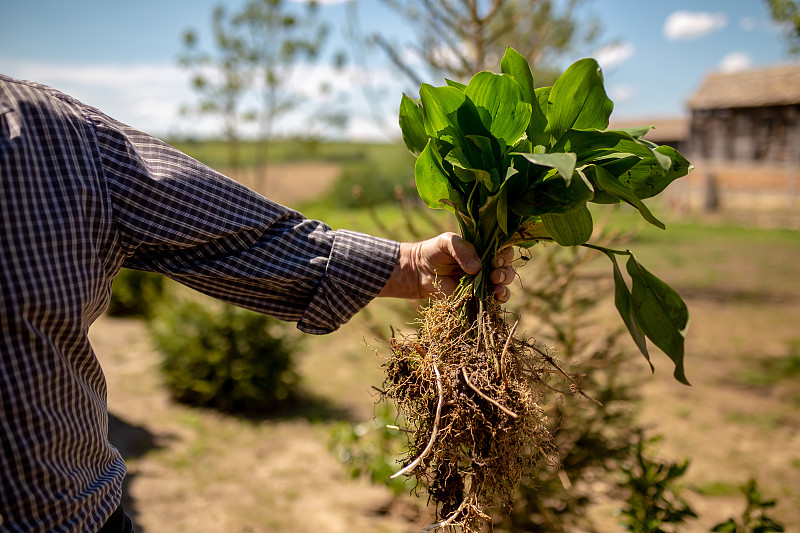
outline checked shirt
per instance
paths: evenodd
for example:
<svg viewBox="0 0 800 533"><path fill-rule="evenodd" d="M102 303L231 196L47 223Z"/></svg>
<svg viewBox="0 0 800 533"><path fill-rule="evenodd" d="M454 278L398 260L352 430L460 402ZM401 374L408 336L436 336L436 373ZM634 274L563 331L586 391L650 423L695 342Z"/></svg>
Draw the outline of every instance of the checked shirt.
<svg viewBox="0 0 800 533"><path fill-rule="evenodd" d="M87 337L89 326L107 308L113 278L122 267L162 273L186 285L233 304L295 322L302 331L318 334L334 331L380 292L395 266L399 244L349 231L336 231L254 193L160 141L120 123L98 111L48 87L0 76L0 511L2 532L50 532L97 531L120 502L125 466L117 450L107 441L106 381Z"/></svg>

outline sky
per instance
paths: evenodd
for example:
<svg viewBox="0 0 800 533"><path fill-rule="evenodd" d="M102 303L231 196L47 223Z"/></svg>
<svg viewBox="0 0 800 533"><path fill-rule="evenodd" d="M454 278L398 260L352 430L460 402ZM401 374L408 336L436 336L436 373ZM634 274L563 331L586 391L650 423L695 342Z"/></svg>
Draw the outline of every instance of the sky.
<svg viewBox="0 0 800 533"><path fill-rule="evenodd" d="M191 28L199 32L201 45L208 42L212 8L221 0L138 0L134 3L109 0L0 0L0 73L49 85L69 94L130 125L160 137L215 136L221 131L217 120L183 114L179 111L197 100L189 84L189 73L177 65L184 31ZM563 64L588 56L597 58L603 68L607 93L615 103L612 119L627 120L686 116L685 102L711 72L762 68L789 61L781 30L771 22L764 0L589 0L585 13L596 15L603 29L599 45L578 51ZM321 107L342 109L351 118L346 130L332 135L351 139L384 141L398 138L397 109L402 91L414 94L418 88L411 85L376 52L359 61L351 61L343 72L337 73L324 61L302 67L291 83L309 97L301 108L280 122L279 133L290 135L309 133L332 134L309 120ZM414 33L377 0L360 0L356 6L360 28L378 29L390 39L406 39ZM323 58L330 58L337 50L353 51L346 38L348 14L354 8L345 0L321 1L320 15L331 25L331 36ZM317 96L317 86L327 84L332 88L326 97ZM243 0L224 2L232 10L243 4ZM441 85L443 80L430 79L432 85Z"/></svg>

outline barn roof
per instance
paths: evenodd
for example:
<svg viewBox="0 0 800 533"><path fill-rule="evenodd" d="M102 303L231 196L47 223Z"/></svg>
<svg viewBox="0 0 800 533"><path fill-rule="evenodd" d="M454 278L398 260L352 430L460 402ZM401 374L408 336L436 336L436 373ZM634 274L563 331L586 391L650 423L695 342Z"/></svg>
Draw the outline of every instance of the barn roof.
<svg viewBox="0 0 800 533"><path fill-rule="evenodd" d="M800 104L800 63L793 63L762 69L730 73L712 73L705 78L700 87L689 99L687 104L690 109L711 109Z"/></svg>
<svg viewBox="0 0 800 533"><path fill-rule="evenodd" d="M655 143L676 142L684 141L688 138L689 130L689 121L687 117L650 117L636 118L612 119L609 129L617 129L630 128L640 126L653 126L653 129L647 133L645 138Z"/></svg>

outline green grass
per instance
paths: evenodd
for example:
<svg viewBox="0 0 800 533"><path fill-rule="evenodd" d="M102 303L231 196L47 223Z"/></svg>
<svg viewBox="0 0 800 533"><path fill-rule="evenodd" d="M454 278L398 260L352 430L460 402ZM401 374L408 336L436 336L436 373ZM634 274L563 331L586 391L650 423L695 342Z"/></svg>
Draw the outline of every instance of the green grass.
<svg viewBox="0 0 800 533"><path fill-rule="evenodd" d="M774 430L780 427L785 423L782 415L773 412L759 413L760 414L735 411L726 414L725 421L729 423L754 426L766 432Z"/></svg>
<svg viewBox="0 0 800 533"><path fill-rule="evenodd" d="M413 160L403 144L395 143L352 143L314 142L299 140L295 141L276 141L269 144L267 163L282 163L306 161L328 161L342 163L357 163L363 161L379 161L387 165L405 165L413 169ZM194 158L216 169L230 169L228 144L220 140L188 141L166 140L172 145ZM256 159L256 151L262 149L260 145L253 141L240 141L239 146L240 165L245 168L254 167Z"/></svg>
<svg viewBox="0 0 800 533"><path fill-rule="evenodd" d="M711 481L694 487L694 490L700 494L706 496L730 496L738 494L740 491L739 486L733 483L722 481Z"/></svg>

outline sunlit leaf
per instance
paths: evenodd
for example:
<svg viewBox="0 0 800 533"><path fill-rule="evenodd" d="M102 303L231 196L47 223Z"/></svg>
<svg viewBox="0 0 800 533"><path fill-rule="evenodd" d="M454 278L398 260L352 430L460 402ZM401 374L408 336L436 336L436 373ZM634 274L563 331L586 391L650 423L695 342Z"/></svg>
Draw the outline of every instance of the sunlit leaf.
<svg viewBox="0 0 800 533"><path fill-rule="evenodd" d="M507 147L515 144L524 136L531 117L531 105L523 101L522 88L511 76L484 71L476 74L470 81L465 91L466 95L474 104L478 110L484 125L491 133Z"/></svg>
<svg viewBox="0 0 800 533"><path fill-rule="evenodd" d="M423 83L420 89L420 95L423 106L425 130L429 137L436 138L452 146L450 157L454 158L467 168L477 168L481 162L481 155L472 142L467 139L467 135L489 135L488 131L482 124L477 110L472 102L468 99L463 91L452 87L434 87Z"/></svg>
<svg viewBox="0 0 800 533"><path fill-rule="evenodd" d="M549 135L546 133L547 121L539 103L534 86L533 74L527 60L518 52L509 46L501 60L501 71L514 79L521 87L523 101L531 105L532 110L529 124L526 131L528 139L533 145L546 144Z"/></svg>
<svg viewBox="0 0 800 533"><path fill-rule="evenodd" d="M613 102L607 97L603 84L602 72L595 59L587 58L574 63L558 78L548 96L548 107L546 115L552 137L558 139L570 129L584 129L591 128L604 129L608 127L609 117L613 108Z"/></svg>

